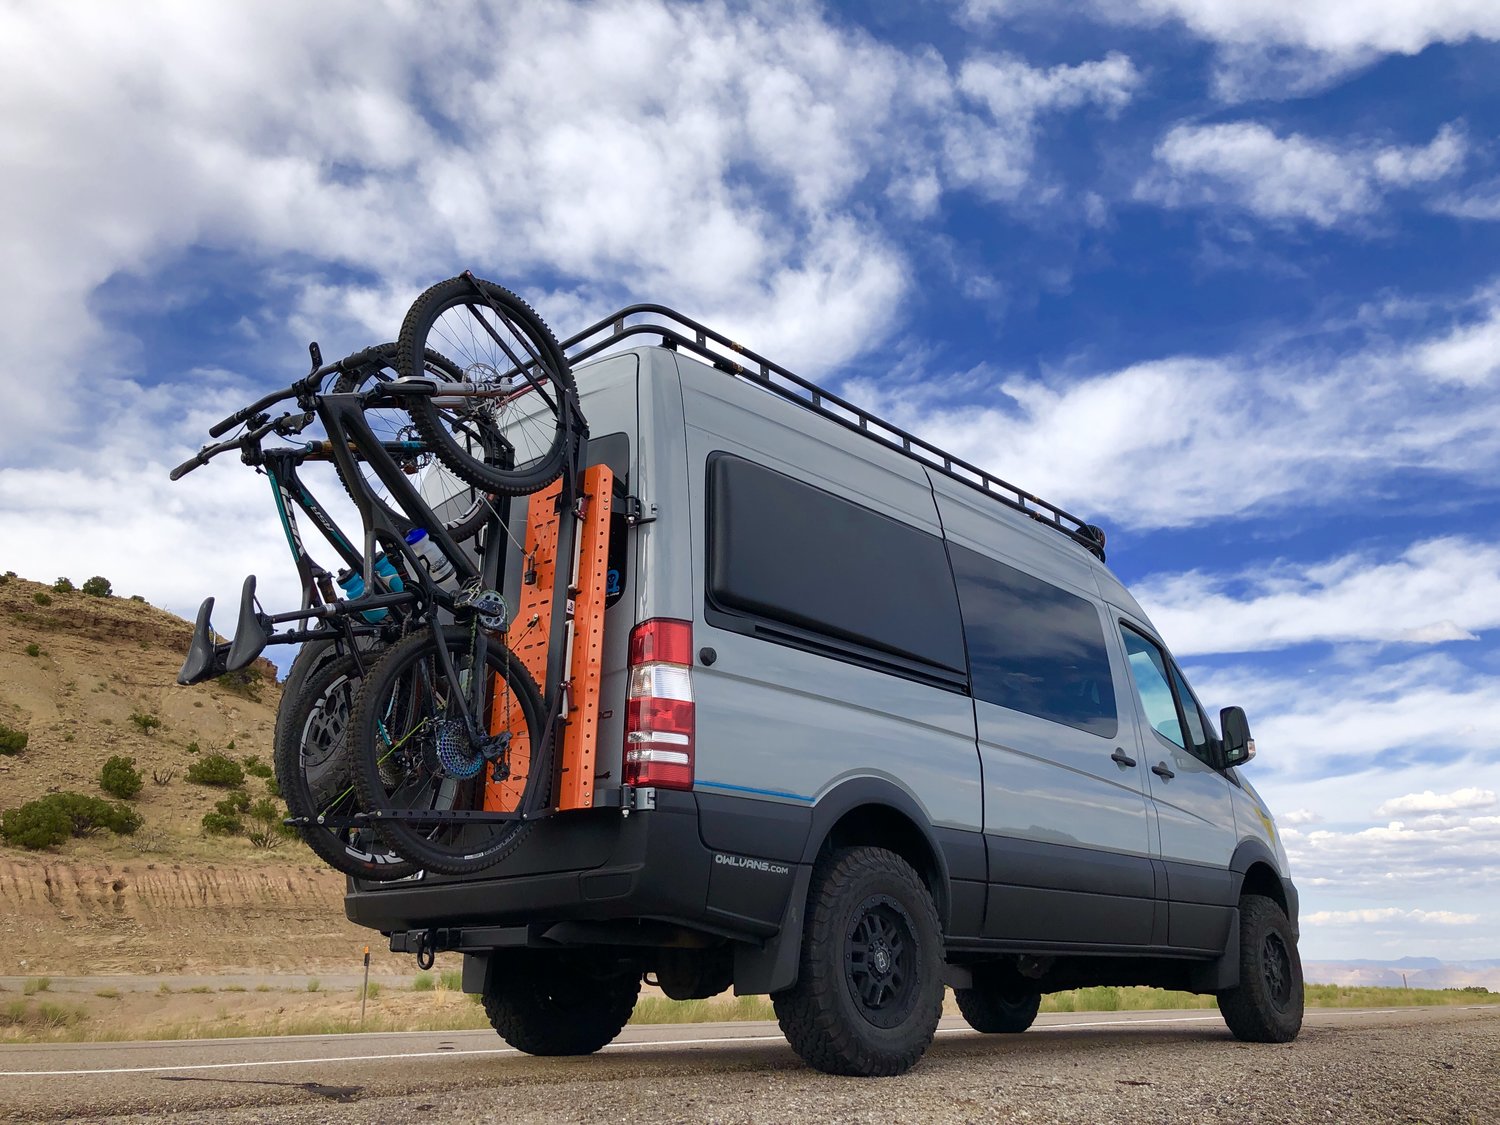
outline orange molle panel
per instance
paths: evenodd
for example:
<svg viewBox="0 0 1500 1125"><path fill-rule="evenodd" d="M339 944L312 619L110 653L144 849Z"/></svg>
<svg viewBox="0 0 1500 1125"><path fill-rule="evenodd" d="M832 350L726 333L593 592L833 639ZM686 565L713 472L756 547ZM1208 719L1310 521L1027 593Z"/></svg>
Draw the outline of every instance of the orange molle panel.
<svg viewBox="0 0 1500 1125"><path fill-rule="evenodd" d="M613 472L603 464L586 470L582 487L588 502L578 536L579 553L578 592L573 601L573 650L569 673L572 690L562 749L559 787L550 804L560 810L592 807L602 656L609 524L613 494ZM511 622L506 642L543 691L555 584L558 573L557 551L559 515L556 507L561 481L529 497L525 548L537 581L521 586L520 604ZM511 811L518 806L529 772L532 747L522 734L512 741L510 756L511 776L505 782L488 782L483 806L490 811ZM497 695L492 720L492 733L505 728L520 731L518 708ZM569 568L563 567L564 582Z"/></svg>

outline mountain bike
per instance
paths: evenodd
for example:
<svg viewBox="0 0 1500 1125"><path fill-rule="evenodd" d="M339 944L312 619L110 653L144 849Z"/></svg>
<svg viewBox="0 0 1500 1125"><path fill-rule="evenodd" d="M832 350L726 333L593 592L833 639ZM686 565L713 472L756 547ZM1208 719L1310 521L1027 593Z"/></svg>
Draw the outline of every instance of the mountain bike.
<svg viewBox="0 0 1500 1125"><path fill-rule="evenodd" d="M298 826L336 833L337 845L318 850L332 862L357 866L365 877L393 877L396 866L350 853L350 840L372 824L395 853L430 870L459 875L495 863L517 845L534 818L547 812L553 742L566 712L560 642L549 653L550 695L544 705L535 683L500 638L508 624L499 585L506 538L500 506L488 496L480 563L474 564L407 476L403 462L432 451L425 440L381 441L367 416L394 405L442 424L448 451L504 480L515 449L476 400L502 397L504 389L470 380L453 381L439 365L438 377L360 378L362 354L325 367L314 344L309 376L248 406L210 429L213 437L245 424L244 434L205 449L172 472L173 480L231 448L272 477L280 517L304 584L300 610L267 616L255 599L255 576L246 578L234 640L215 645L209 625L213 599L204 601L179 682L191 683L246 666L270 644L334 639L352 657L364 683L355 699L351 755L359 808L346 809L347 787L312 772L305 750L292 774L301 777L308 809ZM364 550L358 550L296 476L296 467L308 459L330 459L361 514ZM361 580L359 596L341 600L303 548L295 524L295 510L302 510ZM587 437L565 361L545 376L564 417L563 470L574 481ZM439 585L402 532L422 525L456 575L452 585ZM298 435L317 417L328 440L269 450L265 437ZM522 353L535 356L557 345L538 319ZM295 710L309 722L338 704L326 686L323 694ZM373 636L390 648L373 667L364 667L360 641ZM267 408L293 398L301 411L270 418ZM560 641L562 612L553 614L553 639ZM497 807L491 788L512 795ZM317 738L304 726L298 747ZM574 488L564 488L561 503L573 504ZM333 394L319 391L333 377ZM528 387L544 382L532 373Z"/></svg>

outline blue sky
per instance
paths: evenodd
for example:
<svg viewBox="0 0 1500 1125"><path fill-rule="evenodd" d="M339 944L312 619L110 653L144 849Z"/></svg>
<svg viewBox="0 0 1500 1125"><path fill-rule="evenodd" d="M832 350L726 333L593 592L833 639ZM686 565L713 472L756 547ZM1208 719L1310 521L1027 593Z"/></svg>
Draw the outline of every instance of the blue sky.
<svg viewBox="0 0 1500 1125"><path fill-rule="evenodd" d="M0 562L30 577L110 575L117 588L186 614L210 591L229 601L252 569L274 601L292 598L261 480L227 462L170 486L165 471L203 441L209 421L302 371L310 337L331 357L390 337L415 293L466 266L523 292L561 335L631 300L667 302L1109 530L1112 566L1140 595L1208 706L1245 705L1262 751L1249 773L1280 816L1304 900L1305 957L1500 957L1500 125L1500 6L1445 0L1091 0L1066 7L1029 0L918 1L902 5L633 3L13 4L0 8L6 371L7 438L0 450Z"/></svg>

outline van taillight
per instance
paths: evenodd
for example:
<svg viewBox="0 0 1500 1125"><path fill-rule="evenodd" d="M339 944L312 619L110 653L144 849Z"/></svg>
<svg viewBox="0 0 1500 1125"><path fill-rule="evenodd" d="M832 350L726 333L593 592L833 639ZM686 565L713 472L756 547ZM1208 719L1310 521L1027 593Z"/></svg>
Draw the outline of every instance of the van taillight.
<svg viewBox="0 0 1500 1125"><path fill-rule="evenodd" d="M692 788L694 769L694 707L691 684L692 626L688 621L653 619L637 625L630 635L623 780L628 785L683 789Z"/></svg>

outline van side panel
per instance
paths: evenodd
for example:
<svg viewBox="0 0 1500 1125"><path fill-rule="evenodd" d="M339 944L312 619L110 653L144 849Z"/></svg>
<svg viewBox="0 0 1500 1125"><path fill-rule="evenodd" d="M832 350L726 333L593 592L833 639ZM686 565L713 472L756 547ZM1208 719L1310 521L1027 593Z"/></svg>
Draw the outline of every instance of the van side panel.
<svg viewBox="0 0 1500 1125"><path fill-rule="evenodd" d="M697 715L696 792L747 797L809 811L839 784L855 778L873 778L908 795L929 827L976 834L982 826L982 798L971 705L959 686L945 687L817 651L710 624L706 608L709 465L713 455L731 455L936 537L942 532L922 468L853 434L847 435L770 395L680 355L692 520L690 593L695 649L713 648L713 663L700 660L692 672ZM777 546L791 580L813 569L790 538ZM886 602L868 605L867 613L877 617L903 596L903 574L891 573Z"/></svg>
<svg viewBox="0 0 1500 1125"><path fill-rule="evenodd" d="M1141 762L1126 765L1112 756L1118 747L1134 745L1134 713L1120 690L1127 682L1122 659L1107 637L1112 626L1099 600L1093 561L1059 536L962 485L931 473L932 485L949 543L1057 589L1080 613L1091 613L1107 654L1109 684L1114 687L1116 722L1086 730L986 700L977 681L974 704L984 775L984 828L989 860L990 889L983 934L997 939L1119 945L1151 945L1165 940L1156 903L1160 890ZM989 622L975 619L986 604L979 589L969 590L959 581L967 627L982 631Z"/></svg>

